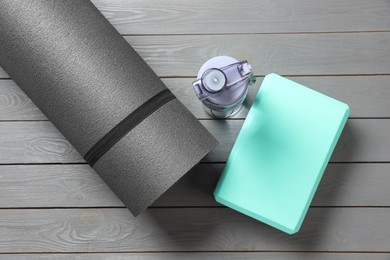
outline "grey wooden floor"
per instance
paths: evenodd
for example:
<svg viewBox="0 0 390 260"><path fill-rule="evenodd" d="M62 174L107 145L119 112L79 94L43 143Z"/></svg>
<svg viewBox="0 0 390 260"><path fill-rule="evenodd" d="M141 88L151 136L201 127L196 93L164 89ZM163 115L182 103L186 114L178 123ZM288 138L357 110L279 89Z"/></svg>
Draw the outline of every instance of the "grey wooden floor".
<svg viewBox="0 0 390 260"><path fill-rule="evenodd" d="M184 259L390 259L390 0L249 0L245 1L205 0L190 1L176 0L155 1L147 0L92 0L96 5L133 46L176 95L192 112L220 141L220 145L195 168L165 194L149 209L137 218L132 217L122 204L72 147L5 73L0 70L0 259ZM322 181L300 232L292 237L219 205L213 200L212 191L264 74L275 72L348 103L351 109L351 115ZM232 120L220 121L212 120L204 113L191 88L191 83L203 61L217 55L228 55L251 61L258 81L251 90L244 111Z"/></svg>

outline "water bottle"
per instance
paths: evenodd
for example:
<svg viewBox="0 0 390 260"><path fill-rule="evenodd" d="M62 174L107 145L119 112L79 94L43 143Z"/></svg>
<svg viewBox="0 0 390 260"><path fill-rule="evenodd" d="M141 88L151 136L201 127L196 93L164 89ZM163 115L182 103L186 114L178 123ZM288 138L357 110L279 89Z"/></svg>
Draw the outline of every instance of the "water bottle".
<svg viewBox="0 0 390 260"><path fill-rule="evenodd" d="M242 61L238 61L237 59L227 56L217 56L207 61L200 69L197 76L197 80L193 84L194 90L199 100L203 103L203 107L207 114L216 118L227 118L233 116L239 112L246 97L248 92L248 87L255 82L255 78L252 73L251 66L246 60Z"/></svg>

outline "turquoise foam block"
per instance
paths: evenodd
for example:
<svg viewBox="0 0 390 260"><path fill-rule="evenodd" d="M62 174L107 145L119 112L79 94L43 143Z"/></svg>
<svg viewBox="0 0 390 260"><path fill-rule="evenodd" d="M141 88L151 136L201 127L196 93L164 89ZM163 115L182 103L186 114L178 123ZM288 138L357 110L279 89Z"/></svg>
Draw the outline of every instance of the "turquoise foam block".
<svg viewBox="0 0 390 260"><path fill-rule="evenodd" d="M249 216L290 234L298 232L332 153L349 116L349 107L343 103L276 74L270 74L265 77L231 152L214 193L216 201Z"/></svg>

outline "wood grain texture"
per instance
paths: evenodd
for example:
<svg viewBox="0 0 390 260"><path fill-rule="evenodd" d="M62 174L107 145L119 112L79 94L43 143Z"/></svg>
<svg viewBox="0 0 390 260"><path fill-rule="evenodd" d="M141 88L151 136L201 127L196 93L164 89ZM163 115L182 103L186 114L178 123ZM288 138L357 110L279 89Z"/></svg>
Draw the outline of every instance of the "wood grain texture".
<svg viewBox="0 0 390 260"><path fill-rule="evenodd" d="M365 260L369 259L376 260L390 260L390 254L386 253L324 253L278 252L196 252L188 253L172 252L168 253L162 252L157 252L155 253L104 253L64 254L0 254L0 260L65 260L69 259L78 260L157 260L181 260L185 259L190 260L197 260L201 259L212 260L248 260L259 259L278 260L282 259L299 260L309 260L313 259L322 260Z"/></svg>
<svg viewBox="0 0 390 260"><path fill-rule="evenodd" d="M0 163L55 163L78 162L84 162L84 160L81 156L69 143L51 123L47 121L38 122L0 122Z"/></svg>
<svg viewBox="0 0 390 260"><path fill-rule="evenodd" d="M135 219L126 209L103 209L11 210L2 210L0 216L0 252L4 253L13 252L99 252L190 251L260 251L264 250L275 251L344 251L389 252L390 228L390 208L378 208L374 210L369 208L311 208L299 233L291 236L232 210L228 209L210 209L190 208L188 209L150 209Z"/></svg>
<svg viewBox="0 0 390 260"><path fill-rule="evenodd" d="M390 117L390 104L389 100L390 92L390 76L323 76L319 77L290 77L290 79L322 93L329 96L337 99L349 105L351 111L350 118L368 117L373 118ZM197 99L192 88L192 83L195 79L187 78L167 78L162 80L186 107L199 119L210 118L203 109L202 105ZM255 98L264 77L258 77L256 83L250 88L242 110L234 118L245 118Z"/></svg>
<svg viewBox="0 0 390 260"><path fill-rule="evenodd" d="M0 172L0 207L5 208L10 208L19 207L23 208L38 207L97 207L106 206L110 207L115 206L125 207L93 169L88 164L82 165L0 165Z"/></svg>
<svg viewBox="0 0 390 260"><path fill-rule="evenodd" d="M253 34L231 35L187 35L165 36L125 36L125 38L145 60L159 76L195 76L203 63L212 57L220 55L228 55L240 59L247 59L252 65L254 73L259 76L274 72L283 75L333 75L356 74L390 74L390 32L350 33L342 34L338 33L320 34L271 34L259 35ZM6 77L5 73L0 73L0 77Z"/></svg>
<svg viewBox="0 0 390 260"><path fill-rule="evenodd" d="M0 122L0 164L27 163L74 163L85 162L82 158L68 142L49 121L35 122ZM390 147L390 119L350 119L347 123L333 154L330 162L390 162L390 153L388 153L388 147ZM219 141L219 145L209 154L203 160L203 162L225 162L243 123L243 120L199 120Z"/></svg>
<svg viewBox="0 0 390 260"><path fill-rule="evenodd" d="M182 1L178 0L162 1L138 0L134 1L118 0L91 0L97 7L115 27L121 34L207 34L230 33L264 33L287 32L314 32L347 31L390 30L390 7L387 0L373 0L369 1L355 0L352 5L349 0L332 0L328 1L314 0L302 0L298 2L292 2L288 0L265 0L259 1L253 0L243 1L230 1L216 0L211 2L206 0L194 1Z"/></svg>
<svg viewBox="0 0 390 260"><path fill-rule="evenodd" d="M274 72L283 75L332 75L355 74L390 74L390 33L382 32L380 33L352 33L342 34L338 33L324 34L281 34L259 35L209 35L165 36L131 36L124 37L145 60L159 76L195 76L203 63L212 57L220 55L228 55L241 60L246 59L251 63L255 74L259 76Z"/></svg>
<svg viewBox="0 0 390 260"><path fill-rule="evenodd" d="M8 74L0 67L0 79L6 78L10 78Z"/></svg>
<svg viewBox="0 0 390 260"><path fill-rule="evenodd" d="M390 146L390 119L349 119L343 131L330 160L332 162L390 162L390 154L388 150ZM220 143L209 155L205 157L204 162L225 162L242 125L243 120L203 120L202 123L216 138Z"/></svg>
<svg viewBox="0 0 390 260"><path fill-rule="evenodd" d="M390 103L388 99L390 95L390 76L325 76L321 77L289 77L293 80L320 92L347 103L350 107L351 111L350 117L355 118L365 117L376 118L390 117ZM11 80L0 80L0 120L48 120L16 84ZM193 78L164 78L163 80L166 85L189 110L199 119L203 119L210 118L204 111L201 104L197 99L193 91L192 86ZM245 118L261 84L263 77L258 77L255 85L250 88L244 107L241 111L235 118Z"/></svg>
<svg viewBox="0 0 390 260"><path fill-rule="evenodd" d="M1 165L0 170L0 208L73 207L125 207L93 170L87 165ZM351 164L346 164L329 164L327 168L311 205L316 206L360 206L390 206L390 163L380 164ZM220 174L224 168L224 164L200 164L188 173L157 200L151 207L216 207L221 205L216 202L212 194Z"/></svg>
<svg viewBox="0 0 390 260"><path fill-rule="evenodd" d="M27 259L79 260L166 259L212 259L297 259L357 259L390 260L390 118L390 89L390 2L386 0L309 0L291 1L287 0L209 1L91 0L97 7L145 60L180 100L221 143L216 149L154 203L152 207L135 219L106 185L39 110L0 67L0 164L17 164L13 165L0 165L0 259L14 260ZM269 72L290 76L295 81L347 103L351 109L350 118L317 191L302 228L298 234L290 236L216 203L212 193L236 137L263 78ZM259 81L251 88L243 109L234 120L224 121L210 120L195 97L191 85L198 70L205 61L216 55L228 55L251 62ZM9 122L39 120L35 122Z"/></svg>
<svg viewBox="0 0 390 260"><path fill-rule="evenodd" d="M0 121L3 120L48 120L43 114L18 86L11 80L0 80Z"/></svg>

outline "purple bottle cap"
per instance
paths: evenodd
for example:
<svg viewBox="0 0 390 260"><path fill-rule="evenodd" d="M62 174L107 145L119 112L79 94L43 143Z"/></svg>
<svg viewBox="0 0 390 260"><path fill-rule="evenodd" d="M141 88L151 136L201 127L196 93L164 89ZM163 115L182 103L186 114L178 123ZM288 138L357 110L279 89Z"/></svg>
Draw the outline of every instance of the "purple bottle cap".
<svg viewBox="0 0 390 260"><path fill-rule="evenodd" d="M250 80L249 79L253 77L250 64L246 61L240 61L228 56L217 56L207 61L200 69L197 76L197 80L193 84L193 86L198 98L202 102L207 113L215 117L224 118L231 116L237 112L238 112L246 96Z"/></svg>

